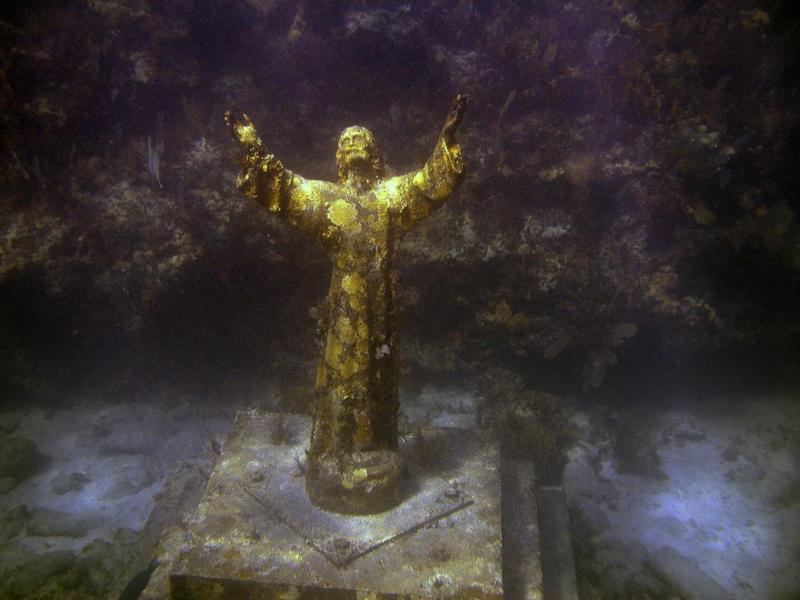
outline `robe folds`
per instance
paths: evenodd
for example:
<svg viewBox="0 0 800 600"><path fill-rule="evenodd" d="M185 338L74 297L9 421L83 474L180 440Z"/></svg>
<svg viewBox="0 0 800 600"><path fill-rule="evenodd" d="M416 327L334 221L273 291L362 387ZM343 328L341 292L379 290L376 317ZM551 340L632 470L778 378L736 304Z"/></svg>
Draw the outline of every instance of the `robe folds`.
<svg viewBox="0 0 800 600"><path fill-rule="evenodd" d="M397 245L403 235L442 204L463 178L464 169L460 146L455 143L449 145L440 137L431 156L422 168L403 175L376 180L360 188L348 184L306 179L288 170L272 155L248 156L237 185L247 196L319 241L332 263L331 283L321 321L324 345L317 368L309 459L342 463L354 451L397 450L398 385L397 337L394 298L395 281L392 268Z"/></svg>

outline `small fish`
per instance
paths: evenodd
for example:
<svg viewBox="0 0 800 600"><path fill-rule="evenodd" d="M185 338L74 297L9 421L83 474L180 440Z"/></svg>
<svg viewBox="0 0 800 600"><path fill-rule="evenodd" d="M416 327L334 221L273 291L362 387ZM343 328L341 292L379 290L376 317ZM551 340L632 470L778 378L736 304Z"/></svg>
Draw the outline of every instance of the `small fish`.
<svg viewBox="0 0 800 600"><path fill-rule="evenodd" d="M216 439L212 438L210 441L210 445L213 452L219 456L221 456L222 452L222 448L220 444Z"/></svg>
<svg viewBox="0 0 800 600"><path fill-rule="evenodd" d="M147 585L152 574L161 563L155 556L150 562L147 568L134 576L129 582L119 596L119 600L137 600Z"/></svg>
<svg viewBox="0 0 800 600"><path fill-rule="evenodd" d="M306 473L306 466L303 464L296 453L294 457L297 469L293 476L295 478L303 477Z"/></svg>

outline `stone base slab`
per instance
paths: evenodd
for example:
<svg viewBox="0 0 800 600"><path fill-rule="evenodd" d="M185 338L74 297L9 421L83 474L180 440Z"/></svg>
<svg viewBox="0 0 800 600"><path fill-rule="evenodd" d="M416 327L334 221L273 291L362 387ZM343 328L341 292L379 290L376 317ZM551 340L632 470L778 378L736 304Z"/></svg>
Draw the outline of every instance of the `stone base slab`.
<svg viewBox="0 0 800 600"><path fill-rule="evenodd" d="M305 444L309 438L310 418L251 410L239 413L197 511L189 523L186 539L170 576L171 596L176 599L245 598L328 599L405 598L502 599L500 479L498 446L487 433L442 429L424 429L401 439L400 452L405 467L401 505L381 514L362 516L341 515L320 510L310 503L304 489L303 465Z"/></svg>

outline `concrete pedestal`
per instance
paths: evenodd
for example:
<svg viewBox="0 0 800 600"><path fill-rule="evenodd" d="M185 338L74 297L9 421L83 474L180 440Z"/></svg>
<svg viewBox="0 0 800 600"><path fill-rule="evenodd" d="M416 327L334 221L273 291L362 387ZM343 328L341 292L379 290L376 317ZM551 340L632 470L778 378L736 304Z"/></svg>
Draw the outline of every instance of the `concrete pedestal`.
<svg viewBox="0 0 800 600"><path fill-rule="evenodd" d="M171 596L177 600L221 598L279 599L402 599L409 598L498 599L503 597L501 553L500 462L497 444L485 433L442 429L424 430L401 440L400 453L407 472L402 482L402 504L386 512L367 516L340 515L319 510L310 503L304 489L303 458L311 419L297 415L283 416L253 410L239 413L186 536L170 577Z"/></svg>

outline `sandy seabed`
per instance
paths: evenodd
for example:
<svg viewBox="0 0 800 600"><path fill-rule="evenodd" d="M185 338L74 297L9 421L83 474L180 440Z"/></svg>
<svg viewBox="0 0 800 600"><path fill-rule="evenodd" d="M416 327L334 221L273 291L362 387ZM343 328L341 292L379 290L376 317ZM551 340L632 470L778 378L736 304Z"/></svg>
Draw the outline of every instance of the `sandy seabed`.
<svg viewBox="0 0 800 600"><path fill-rule="evenodd" d="M767 398L744 401L720 399L676 402L656 407L608 410L593 402L573 402L578 441L570 452L563 483L571 506L580 523L572 522L577 535L594 546L596 567L622 588L627 580L665 579L685 597L767 598L793 598L800 588L800 482L800 402L786 398ZM202 481L213 464L212 440L221 443L241 403L210 403L177 395L144 402L110 398L85 399L55 408L31 407L0 412L0 427L34 441L47 460L40 470L0 497L0 512L24 505L31 517L23 528L0 545L19 544L36 553L69 550L77 553L97 538L113 542L121 529L142 533L176 469L194 469ZM440 425L473 427L476 397L462 390L427 388L416 400L402 405L406 422L423 418ZM119 564L122 572L135 572L148 553L132 543L131 564ZM460 407L453 413L442 411L447 405ZM181 518L177 513L164 522Z"/></svg>
<svg viewBox="0 0 800 600"><path fill-rule="evenodd" d="M584 520L584 532L575 534L589 536L597 551L598 569L619 580L653 577L669 581L680 594L696 598L787 599L800 597L800 500L800 402L785 398L734 400L729 398L703 399L695 402L682 398L666 405L604 412L601 407L584 404L575 417L580 439L571 451L564 479L571 505Z"/></svg>

